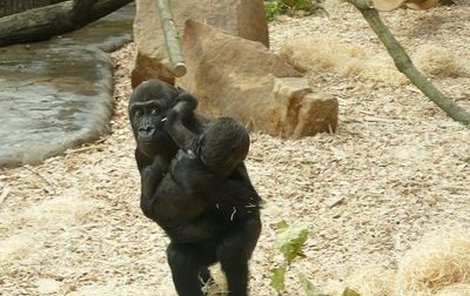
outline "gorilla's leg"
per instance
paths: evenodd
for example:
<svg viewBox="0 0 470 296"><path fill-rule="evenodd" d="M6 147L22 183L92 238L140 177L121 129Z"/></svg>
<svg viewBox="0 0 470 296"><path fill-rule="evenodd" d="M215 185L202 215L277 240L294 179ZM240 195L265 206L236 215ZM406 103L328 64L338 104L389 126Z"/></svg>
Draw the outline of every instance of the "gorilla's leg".
<svg viewBox="0 0 470 296"><path fill-rule="evenodd" d="M258 217L254 217L239 223L238 228L226 236L218 247L217 252L217 259L220 261L222 269L227 277L229 292L228 296L247 296L249 271L248 264L260 234L261 228L261 223Z"/></svg>
<svg viewBox="0 0 470 296"><path fill-rule="evenodd" d="M199 277L202 283L202 285L210 284L214 282L214 280L208 268L203 268L200 272Z"/></svg>
<svg viewBox="0 0 470 296"><path fill-rule="evenodd" d="M174 285L179 296L203 296L202 288L205 282L210 280L211 277L207 267L216 261L215 254L211 255L213 252L213 245L198 244L179 244L171 242L167 249L167 257L172 273Z"/></svg>

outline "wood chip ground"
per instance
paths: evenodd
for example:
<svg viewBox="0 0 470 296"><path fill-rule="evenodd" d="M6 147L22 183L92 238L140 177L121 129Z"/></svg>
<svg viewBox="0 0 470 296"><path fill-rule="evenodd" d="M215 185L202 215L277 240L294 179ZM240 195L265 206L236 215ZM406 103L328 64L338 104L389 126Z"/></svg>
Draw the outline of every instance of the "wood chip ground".
<svg viewBox="0 0 470 296"><path fill-rule="evenodd" d="M282 219L309 223L310 233L304 251L306 257L296 262L294 267L303 272L319 287L336 291L353 277L366 271L367 281L372 282L384 276L383 270L395 271L401 257L426 233L442 227L459 227L468 233L470 228L470 130L453 121L410 84L399 85L326 71L309 74L313 87L336 96L340 106L340 124L336 134L321 134L299 140L284 140L258 133L252 134L252 143L247 165L254 184L265 201L263 216L264 228L251 264L251 296L277 295L269 286L270 270L279 259L279 252L274 243L275 233L272 225ZM130 74L134 53L133 43L111 54L115 65L115 105L111 134L97 142L70 150L39 165L0 170L0 295L175 295L165 254L167 239L161 230L142 215L139 208L139 177L133 157L134 142L127 119L127 104L130 93ZM456 6L436 8L426 11L398 10L382 15L398 39L411 52L421 44L428 43L442 47L468 63L470 56L470 5L461 0ZM350 4L326 1L328 13L301 18L283 18L270 25L272 49L278 52L285 41L317 34L336 37L342 42L361 46L377 53L384 52L383 47L357 11ZM440 77L433 80L446 95L470 111L470 76ZM287 295L304 295L292 272L287 280Z"/></svg>

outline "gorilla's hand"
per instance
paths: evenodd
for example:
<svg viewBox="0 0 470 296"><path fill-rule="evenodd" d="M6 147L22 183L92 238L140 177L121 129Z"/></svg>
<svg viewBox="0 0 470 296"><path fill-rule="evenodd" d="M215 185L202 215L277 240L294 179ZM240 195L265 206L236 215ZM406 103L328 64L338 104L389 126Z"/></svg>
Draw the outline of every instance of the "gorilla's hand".
<svg viewBox="0 0 470 296"><path fill-rule="evenodd" d="M167 112L166 121L166 126L172 125L177 122L182 122L193 113L196 108L198 103L196 98L191 95L185 91L180 89L180 93L175 100L176 102L172 108Z"/></svg>

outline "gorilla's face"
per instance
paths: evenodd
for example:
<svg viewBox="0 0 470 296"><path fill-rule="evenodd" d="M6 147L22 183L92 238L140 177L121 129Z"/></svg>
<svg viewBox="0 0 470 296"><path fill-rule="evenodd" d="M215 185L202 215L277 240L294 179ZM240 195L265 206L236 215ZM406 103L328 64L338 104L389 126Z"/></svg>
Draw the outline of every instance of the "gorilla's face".
<svg viewBox="0 0 470 296"><path fill-rule="evenodd" d="M145 154L150 156L157 153L166 147L170 141L171 144L172 140L164 128L165 121L168 111L173 105L179 93L177 89L167 83L151 80L142 83L135 89L130 100L128 111L134 135L139 149Z"/></svg>

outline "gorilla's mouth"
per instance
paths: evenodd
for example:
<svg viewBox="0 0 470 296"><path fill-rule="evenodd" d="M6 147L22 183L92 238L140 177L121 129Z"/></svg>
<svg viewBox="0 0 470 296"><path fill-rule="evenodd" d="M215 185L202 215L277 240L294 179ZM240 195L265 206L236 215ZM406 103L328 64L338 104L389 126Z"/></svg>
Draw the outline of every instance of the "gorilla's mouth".
<svg viewBox="0 0 470 296"><path fill-rule="evenodd" d="M150 136L142 138L139 139L139 145L142 149L150 151L150 150L154 150L154 147L161 141L162 137L164 137L166 132L162 125L159 124Z"/></svg>
<svg viewBox="0 0 470 296"><path fill-rule="evenodd" d="M141 150L145 151L149 151L151 150L153 145L152 144L152 140L150 139L148 140L141 140L139 141L139 145L141 149Z"/></svg>

